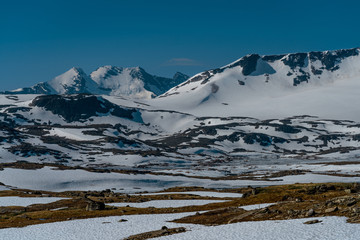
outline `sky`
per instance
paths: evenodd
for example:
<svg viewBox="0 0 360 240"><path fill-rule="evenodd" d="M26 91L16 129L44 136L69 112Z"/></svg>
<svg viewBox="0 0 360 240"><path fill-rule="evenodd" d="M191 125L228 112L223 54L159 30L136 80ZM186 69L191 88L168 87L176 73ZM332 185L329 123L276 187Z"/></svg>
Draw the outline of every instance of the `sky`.
<svg viewBox="0 0 360 240"><path fill-rule="evenodd" d="M331 0L304 0L300 1L278 0L215 0L175 0L171 1L155 0L47 0L0 0L0 91L30 86L42 81L47 81L75 66L80 67L89 74L100 66L109 65L124 67L142 66L150 74L170 77L177 71L192 75L202 71L223 66L249 53L272 54L330 50L360 47L359 17L360 1L350 0L335 1Z"/></svg>

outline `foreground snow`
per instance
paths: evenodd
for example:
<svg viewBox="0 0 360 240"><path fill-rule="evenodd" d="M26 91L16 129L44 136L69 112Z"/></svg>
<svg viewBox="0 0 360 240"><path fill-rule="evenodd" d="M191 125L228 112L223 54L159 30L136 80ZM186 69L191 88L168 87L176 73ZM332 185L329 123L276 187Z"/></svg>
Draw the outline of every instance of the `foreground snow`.
<svg viewBox="0 0 360 240"><path fill-rule="evenodd" d="M64 198L50 197L0 197L0 206L28 206L34 204L45 204L61 200L65 199Z"/></svg>
<svg viewBox="0 0 360 240"><path fill-rule="evenodd" d="M233 240L248 240L252 239L261 240L323 240L337 240L342 239L351 240L355 240L359 239L360 231L360 224L354 224L346 223L346 218L342 217L325 217L323 218L301 219L292 220L276 221L244 222L218 226L197 228L184 233L158 238L155 239L188 240L190 239L195 240L199 239L216 240L220 239ZM323 221L322 223L310 225L304 224L302 223L313 219L317 219Z"/></svg>
<svg viewBox="0 0 360 240"><path fill-rule="evenodd" d="M214 226L207 226L187 224L180 224L169 222L169 221L189 215L194 213L182 213L178 214L138 215L97 218L35 225L22 228L16 228L0 229L0 239L24 240L33 239L41 240L44 239L62 239L71 240L86 239L90 240L105 239L122 239L137 234L160 229L164 225L170 228L175 227L185 227L188 232L162 237L157 239L187 240L192 239L209 239L246 240L250 239L263 240L303 240L307 239L316 240L336 240L340 239L353 240L357 240L360 233L360 225L347 223L345 217L335 217L313 218L291 220L275 221L244 222L226 225ZM310 225L303 224L305 221L316 219L323 221L321 223ZM126 222L119 222L120 219L126 219Z"/></svg>
<svg viewBox="0 0 360 240"><path fill-rule="evenodd" d="M23 240L46 240L50 239L65 240L78 240L85 239L89 240L108 239L122 239L129 236L145 232L161 229L162 226L173 227L188 226L186 225L166 222L192 214L190 213L182 213L180 214L143 215L122 216L87 219L44 224L30 226L22 228L18 228L0 229L0 239ZM121 219L126 219L126 222L117 222Z"/></svg>

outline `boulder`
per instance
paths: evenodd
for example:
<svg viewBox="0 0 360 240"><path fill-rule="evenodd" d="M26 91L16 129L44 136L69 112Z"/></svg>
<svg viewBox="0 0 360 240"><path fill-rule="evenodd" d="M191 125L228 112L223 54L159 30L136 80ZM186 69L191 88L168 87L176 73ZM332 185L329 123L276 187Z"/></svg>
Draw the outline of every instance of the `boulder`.
<svg viewBox="0 0 360 240"><path fill-rule="evenodd" d="M88 203L86 207L86 210L89 211L104 210L105 208L105 204L101 202L91 201L93 200L88 199Z"/></svg>

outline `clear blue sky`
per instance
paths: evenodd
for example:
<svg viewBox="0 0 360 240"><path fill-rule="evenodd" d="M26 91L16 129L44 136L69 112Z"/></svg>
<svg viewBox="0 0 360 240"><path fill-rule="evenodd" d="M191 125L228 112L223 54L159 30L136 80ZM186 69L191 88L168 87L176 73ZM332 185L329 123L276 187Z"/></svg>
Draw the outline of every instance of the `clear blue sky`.
<svg viewBox="0 0 360 240"><path fill-rule="evenodd" d="M195 0L170 1L154 0L103 0L99 1L91 0L20 0L14 1L0 0L0 90L7 90L32 85L40 81L46 81L62 73L73 66L80 66L88 73L103 65L130 66L141 66L150 73L165 76L172 76L177 70L191 75L201 71L225 65L249 53L270 54L360 47L359 14L360 2L347 0L336 1L328 0L304 0L300 1L280 0L233 1Z"/></svg>

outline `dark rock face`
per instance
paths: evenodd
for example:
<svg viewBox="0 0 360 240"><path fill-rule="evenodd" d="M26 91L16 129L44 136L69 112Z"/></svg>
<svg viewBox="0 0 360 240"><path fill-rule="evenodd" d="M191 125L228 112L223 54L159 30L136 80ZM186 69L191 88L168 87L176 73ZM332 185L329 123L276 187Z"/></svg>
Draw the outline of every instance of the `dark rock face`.
<svg viewBox="0 0 360 240"><path fill-rule="evenodd" d="M178 84L175 85L177 85L183 82L185 82L188 78L189 80L189 76L180 72L176 72L173 77L173 80L178 83Z"/></svg>
<svg viewBox="0 0 360 240"><path fill-rule="evenodd" d="M311 66L311 72L315 75L321 75L323 71L315 68L314 66Z"/></svg>
<svg viewBox="0 0 360 240"><path fill-rule="evenodd" d="M281 59L287 55L266 55L268 56L264 56L261 58L265 61L270 62L274 62Z"/></svg>
<svg viewBox="0 0 360 240"><path fill-rule="evenodd" d="M294 54L289 54L286 58L282 59L282 62L286 65L288 65L291 69L295 69L296 67L300 67L300 68L305 66L305 60L307 56L307 53L298 53Z"/></svg>
<svg viewBox="0 0 360 240"><path fill-rule="evenodd" d="M321 135L316 138L316 139L321 140L322 140L324 145L327 146L329 141L338 140L343 137L345 137L345 135L341 134L331 134L327 135Z"/></svg>
<svg viewBox="0 0 360 240"><path fill-rule="evenodd" d="M256 70L257 62L260 57L258 54L250 54L252 55L248 55L240 59L240 60L229 66L229 68L239 66L243 67L242 72L245 77L249 75Z"/></svg>
<svg viewBox="0 0 360 240"><path fill-rule="evenodd" d="M257 142L258 143L262 146L269 146L273 144L271 143L283 143L287 141L285 139L260 133L247 133L243 138L244 142L248 144L253 144Z"/></svg>
<svg viewBox="0 0 360 240"><path fill-rule="evenodd" d="M15 146L10 147L8 150L10 152L16 155L22 156L23 157L36 156L40 156L48 154L55 155L53 156L59 157L62 155L61 152L41 146L38 146L32 145L28 143L22 143L22 144Z"/></svg>
<svg viewBox="0 0 360 240"><path fill-rule="evenodd" d="M79 121L83 121L93 116L98 116L98 114L110 114L119 117L134 120L133 114L138 111L134 109L130 109L122 108L106 100L101 97L97 97L92 95L78 94L80 95L61 96L63 95L43 95L35 98L30 105L31 106L43 107L45 109L61 116L68 122Z"/></svg>
<svg viewBox="0 0 360 240"><path fill-rule="evenodd" d="M310 75L309 73L304 71L301 69L299 70L300 74L296 76L293 80L293 85L296 86L301 83L304 82L308 82L309 78L310 80Z"/></svg>
<svg viewBox="0 0 360 240"><path fill-rule="evenodd" d="M286 124L282 125L279 125L276 127L275 128L276 131L282 131L280 132L295 134L301 132L301 130L289 125L285 125Z"/></svg>
<svg viewBox="0 0 360 240"><path fill-rule="evenodd" d="M334 71L338 69L337 64L347 57L356 56L359 54L357 47L352 49L346 49L334 51L318 52L310 52L309 55L310 60L313 62L317 60L321 61L321 62L324 66L325 69L330 71Z"/></svg>

